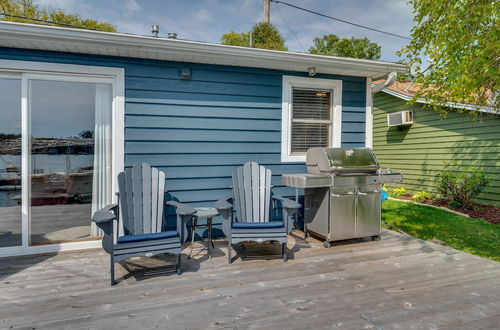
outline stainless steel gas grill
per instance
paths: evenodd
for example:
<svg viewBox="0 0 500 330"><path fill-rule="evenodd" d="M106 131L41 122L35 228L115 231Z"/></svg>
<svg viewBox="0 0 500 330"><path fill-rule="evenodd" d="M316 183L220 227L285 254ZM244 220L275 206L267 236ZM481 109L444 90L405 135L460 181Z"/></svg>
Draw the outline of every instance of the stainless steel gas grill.
<svg viewBox="0 0 500 330"><path fill-rule="evenodd" d="M296 188L305 188L304 215L305 233L311 232L325 239L324 246L329 247L331 241L365 237L372 237L372 239L380 239L381 225L381 184L392 182L402 182L403 178L402 173L395 173L389 170L384 172L380 170L379 164L371 149L367 148L310 148L307 153L306 162L308 174L286 174L281 177L283 185Z"/></svg>

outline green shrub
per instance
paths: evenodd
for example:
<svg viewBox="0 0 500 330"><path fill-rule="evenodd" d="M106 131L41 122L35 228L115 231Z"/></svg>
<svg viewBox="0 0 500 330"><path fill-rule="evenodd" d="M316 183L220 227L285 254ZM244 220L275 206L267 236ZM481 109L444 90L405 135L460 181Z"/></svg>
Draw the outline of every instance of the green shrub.
<svg viewBox="0 0 500 330"><path fill-rule="evenodd" d="M395 197L399 197L404 196L409 194L409 191L406 189L402 187L401 188L397 188L393 189L393 194Z"/></svg>
<svg viewBox="0 0 500 330"><path fill-rule="evenodd" d="M478 168L469 166L461 166L455 162L446 167L445 171L442 172L437 175L438 191L444 197L449 199L453 204L457 204L465 208L469 208L473 199L479 195L490 182L493 179Z"/></svg>
<svg viewBox="0 0 500 330"><path fill-rule="evenodd" d="M424 202L424 201L429 199L433 199L434 196L431 194L425 191L422 191L415 194L411 197L413 201L420 203Z"/></svg>

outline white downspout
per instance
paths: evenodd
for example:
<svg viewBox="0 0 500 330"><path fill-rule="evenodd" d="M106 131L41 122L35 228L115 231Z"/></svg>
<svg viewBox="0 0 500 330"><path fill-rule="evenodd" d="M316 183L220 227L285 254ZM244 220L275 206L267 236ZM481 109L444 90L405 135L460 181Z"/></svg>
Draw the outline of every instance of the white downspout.
<svg viewBox="0 0 500 330"><path fill-rule="evenodd" d="M396 80L397 76L397 72L391 72L387 77L386 81L382 83L376 85L372 87L372 78L367 78L366 87L366 106L365 129L365 147L372 148L373 146L373 95L387 87L391 86Z"/></svg>
<svg viewBox="0 0 500 330"><path fill-rule="evenodd" d="M395 83L397 78L397 74L396 72L392 72L390 73L389 73L385 82L381 83L376 85L371 88L372 94L373 95L381 91L385 88L389 87Z"/></svg>
<svg viewBox="0 0 500 330"><path fill-rule="evenodd" d="M372 85L372 78L368 77L366 83L366 99L365 122L365 147L369 148L373 148L373 117L372 108L373 104Z"/></svg>

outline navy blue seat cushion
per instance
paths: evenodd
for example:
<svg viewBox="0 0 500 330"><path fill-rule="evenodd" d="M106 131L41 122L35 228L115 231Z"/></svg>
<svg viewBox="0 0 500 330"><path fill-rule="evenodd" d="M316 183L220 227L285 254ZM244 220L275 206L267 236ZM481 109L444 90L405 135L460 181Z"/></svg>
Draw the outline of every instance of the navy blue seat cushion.
<svg viewBox="0 0 500 330"><path fill-rule="evenodd" d="M284 227L283 222L281 221L270 221L268 222L234 222L233 224L233 228L238 229L265 229L276 228L280 228Z"/></svg>
<svg viewBox="0 0 500 330"><path fill-rule="evenodd" d="M164 231L166 232L152 233L146 234L130 235L122 236L118 238L117 242L118 244L123 243L127 243L145 241L163 239L171 238L179 236L177 231Z"/></svg>

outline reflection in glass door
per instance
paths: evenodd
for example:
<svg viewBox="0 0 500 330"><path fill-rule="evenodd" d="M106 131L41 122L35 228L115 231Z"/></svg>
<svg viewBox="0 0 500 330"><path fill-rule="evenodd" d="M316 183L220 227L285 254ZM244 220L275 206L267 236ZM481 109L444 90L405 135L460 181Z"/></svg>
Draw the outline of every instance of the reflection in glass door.
<svg viewBox="0 0 500 330"><path fill-rule="evenodd" d="M6 76L0 76L0 188L0 247L8 247L19 246L22 244L21 203L21 81L20 76L14 76L10 77Z"/></svg>
<svg viewBox="0 0 500 330"><path fill-rule="evenodd" d="M110 134L96 137L96 115L99 122L103 113L109 114L111 107L111 85L87 82L29 79L29 87L30 129L31 133L30 148L30 245L36 245L58 243L91 239L91 216L95 178L94 165L103 163L102 158L110 156L102 154L102 149L96 148L96 141L101 145L103 140L109 142ZM110 152L110 148L105 148L105 152Z"/></svg>

